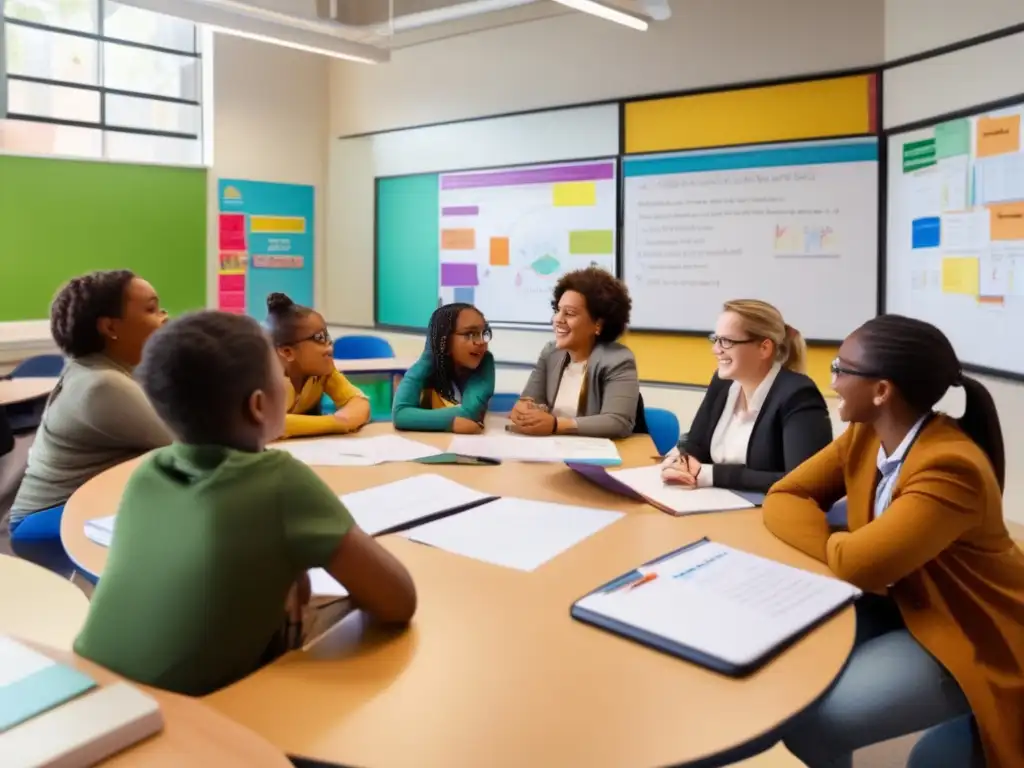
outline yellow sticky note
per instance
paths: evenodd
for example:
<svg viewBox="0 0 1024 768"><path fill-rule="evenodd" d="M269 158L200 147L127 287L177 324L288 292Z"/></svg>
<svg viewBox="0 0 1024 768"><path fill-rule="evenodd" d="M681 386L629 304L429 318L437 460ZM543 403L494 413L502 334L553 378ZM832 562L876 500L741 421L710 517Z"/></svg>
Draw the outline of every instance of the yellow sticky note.
<svg viewBox="0 0 1024 768"><path fill-rule="evenodd" d="M947 257L942 260L942 289L943 293L978 296L980 292L980 266L978 257Z"/></svg>
<svg viewBox="0 0 1024 768"><path fill-rule="evenodd" d="M596 206L596 184L592 182L562 182L553 185L553 204L557 207L582 206Z"/></svg>

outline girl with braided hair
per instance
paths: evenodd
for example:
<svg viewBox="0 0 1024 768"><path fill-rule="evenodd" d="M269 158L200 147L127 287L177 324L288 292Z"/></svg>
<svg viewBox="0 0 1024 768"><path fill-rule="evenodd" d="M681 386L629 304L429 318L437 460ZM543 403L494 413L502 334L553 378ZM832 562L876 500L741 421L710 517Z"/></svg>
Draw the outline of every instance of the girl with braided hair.
<svg viewBox="0 0 1024 768"><path fill-rule="evenodd" d="M415 431L450 431L465 434L474 434L482 431L484 417L495 386L494 360L487 347L493 334L482 313L470 304L453 303L437 308L430 318L424 351L417 363L407 372L396 392L393 410L393 422L396 429Z"/></svg>
<svg viewBox="0 0 1024 768"><path fill-rule="evenodd" d="M941 331L927 322L896 315L882 315L864 324L844 341L832 366L833 387L839 396L839 416L851 425L842 436L773 485L763 507L765 525L782 540L827 564L835 575L869 593L857 603L857 636L849 663L831 690L794 724L784 743L810 768L851 766L853 751L870 744L931 728L913 749L908 768L1017 768L1024 764L1024 556L1011 540L1003 519L1002 496L1005 462L1001 427L992 397L982 383L963 374L953 347ZM964 389L966 410L960 420L932 411L951 386ZM849 531L831 532L825 511L846 495Z"/></svg>

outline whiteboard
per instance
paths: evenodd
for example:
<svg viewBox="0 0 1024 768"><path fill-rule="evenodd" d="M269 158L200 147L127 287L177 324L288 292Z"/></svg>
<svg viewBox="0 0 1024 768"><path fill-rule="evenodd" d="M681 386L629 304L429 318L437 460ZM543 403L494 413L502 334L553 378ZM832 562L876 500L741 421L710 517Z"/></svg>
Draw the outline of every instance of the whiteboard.
<svg viewBox="0 0 1024 768"><path fill-rule="evenodd" d="M549 324L554 283L567 272L592 265L616 272L617 166L615 158L587 161L439 174L439 300L444 303L462 301L477 305L490 322Z"/></svg>
<svg viewBox="0 0 1024 768"><path fill-rule="evenodd" d="M1024 147L1021 140L1024 106L1013 106L889 137L886 311L917 317L937 325L951 340L961 360L967 364L1024 375L1024 346L1020 343L1024 323Z"/></svg>
<svg viewBox="0 0 1024 768"><path fill-rule="evenodd" d="M878 192L878 143L872 138L790 143L626 158L623 162L624 211L623 276L633 297L633 328L651 330L711 330L725 300L757 298L778 306L787 321L810 339L837 340L877 313Z"/></svg>

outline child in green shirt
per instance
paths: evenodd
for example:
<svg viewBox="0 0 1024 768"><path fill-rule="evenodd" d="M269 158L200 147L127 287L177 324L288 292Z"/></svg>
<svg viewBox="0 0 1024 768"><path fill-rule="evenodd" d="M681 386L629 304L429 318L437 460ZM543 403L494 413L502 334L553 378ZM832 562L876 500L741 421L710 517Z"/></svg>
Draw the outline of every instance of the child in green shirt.
<svg viewBox="0 0 1024 768"><path fill-rule="evenodd" d="M278 357L259 325L249 317L217 312L198 312L173 320L149 339L136 375L158 413L175 434L178 441L149 455L128 480L117 515L114 540L85 625L74 646L76 652L135 681L190 695L205 695L246 676L280 652L288 599L298 594L308 599L308 568L323 567L347 589L355 605L384 622L407 623L415 611L416 591L406 568L356 525L336 495L305 465L283 452L263 448L282 433L285 413L284 377Z"/></svg>

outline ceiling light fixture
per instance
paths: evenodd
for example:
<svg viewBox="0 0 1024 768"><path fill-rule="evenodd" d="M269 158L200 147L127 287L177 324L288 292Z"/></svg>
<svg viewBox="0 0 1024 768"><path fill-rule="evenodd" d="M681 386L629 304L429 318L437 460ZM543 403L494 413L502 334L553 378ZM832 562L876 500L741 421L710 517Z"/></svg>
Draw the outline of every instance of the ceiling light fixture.
<svg viewBox="0 0 1024 768"><path fill-rule="evenodd" d="M306 52L359 63L375 64L380 62L373 59L360 57L356 55L308 45L277 37L243 31L239 29L207 25L211 31L218 33L289 48Z"/></svg>
<svg viewBox="0 0 1024 768"><path fill-rule="evenodd" d="M649 28L646 20L638 16L617 8L612 7L596 0L554 0L562 5L586 13L626 26L639 31L645 31Z"/></svg>

